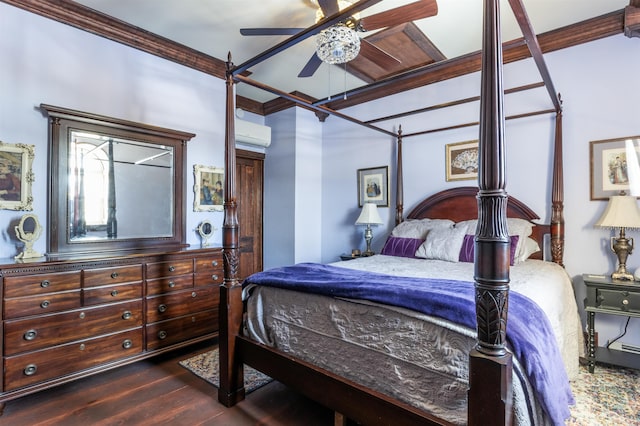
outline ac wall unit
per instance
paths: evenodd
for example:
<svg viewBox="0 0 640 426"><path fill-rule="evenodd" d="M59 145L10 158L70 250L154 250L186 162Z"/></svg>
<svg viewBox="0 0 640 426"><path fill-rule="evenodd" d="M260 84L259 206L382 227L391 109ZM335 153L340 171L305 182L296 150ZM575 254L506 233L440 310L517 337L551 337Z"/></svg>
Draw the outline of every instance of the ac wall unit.
<svg viewBox="0 0 640 426"><path fill-rule="evenodd" d="M237 143L252 145L263 147L269 147L271 142L271 128L267 126L254 123L236 118L235 123L235 138Z"/></svg>

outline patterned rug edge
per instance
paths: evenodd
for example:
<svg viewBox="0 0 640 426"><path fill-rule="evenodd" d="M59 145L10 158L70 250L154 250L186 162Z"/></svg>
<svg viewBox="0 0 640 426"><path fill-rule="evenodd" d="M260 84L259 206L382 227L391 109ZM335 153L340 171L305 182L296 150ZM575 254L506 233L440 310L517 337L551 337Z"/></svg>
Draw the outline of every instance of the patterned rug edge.
<svg viewBox="0 0 640 426"><path fill-rule="evenodd" d="M216 387L219 387L218 349L214 349L180 361L177 363L198 377L206 381ZM260 388L274 380L272 378L250 367L245 366L244 371L245 391L247 394Z"/></svg>

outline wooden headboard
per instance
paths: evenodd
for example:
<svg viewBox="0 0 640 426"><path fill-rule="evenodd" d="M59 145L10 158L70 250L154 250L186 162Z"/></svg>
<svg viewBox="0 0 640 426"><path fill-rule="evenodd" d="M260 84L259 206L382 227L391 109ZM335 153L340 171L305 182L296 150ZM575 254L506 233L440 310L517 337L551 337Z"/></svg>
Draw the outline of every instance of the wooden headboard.
<svg viewBox="0 0 640 426"><path fill-rule="evenodd" d="M407 215L407 219L421 219L425 218L438 219L449 219L455 222L477 219L478 215L477 187L457 187L439 192L428 197L421 202ZM516 198L509 196L507 204L507 217L514 218L520 218L535 224L531 237L538 242L542 250L544 246L544 236L550 233L550 225L533 222L540 219L534 211ZM530 256L534 259L543 259L543 250Z"/></svg>

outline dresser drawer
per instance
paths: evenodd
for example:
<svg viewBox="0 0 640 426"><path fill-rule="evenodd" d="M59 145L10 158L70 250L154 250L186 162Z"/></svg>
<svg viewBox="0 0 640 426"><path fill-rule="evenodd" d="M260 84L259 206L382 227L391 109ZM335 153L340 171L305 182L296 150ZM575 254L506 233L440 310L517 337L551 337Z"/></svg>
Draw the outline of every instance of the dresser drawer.
<svg viewBox="0 0 640 426"><path fill-rule="evenodd" d="M129 282L140 281L142 280L142 264L136 265L102 268L90 269L83 270L83 287L92 287Z"/></svg>
<svg viewBox="0 0 640 426"><path fill-rule="evenodd" d="M640 313L640 291L635 292L622 289L619 290L603 288L596 288L596 307L604 309L617 310L623 312L631 312Z"/></svg>
<svg viewBox="0 0 640 426"><path fill-rule="evenodd" d="M212 256L204 258L196 258L196 273L214 273L223 274L223 264L221 256Z"/></svg>
<svg viewBox="0 0 640 426"><path fill-rule="evenodd" d="M134 283L130 283L97 287L82 289L83 299L84 306L109 303L124 301L134 299L140 299L142 296L142 282L136 282Z"/></svg>
<svg viewBox="0 0 640 426"><path fill-rule="evenodd" d="M4 303L4 315L5 319L9 319L35 315L45 314L77 308L81 307L81 294L79 289L75 290L55 293L41 294L36 296L12 298L5 298Z"/></svg>
<svg viewBox="0 0 640 426"><path fill-rule="evenodd" d="M172 277L189 274L193 273L193 259L180 259L173 261L150 263L146 264L146 278L149 279L165 277Z"/></svg>
<svg viewBox="0 0 640 426"><path fill-rule="evenodd" d="M155 295L170 292L192 289L193 287L194 278L192 274L187 275L152 279L147 279L147 295Z"/></svg>
<svg viewBox="0 0 640 426"><path fill-rule="evenodd" d="M224 280L224 276L220 273L212 273L210 274L196 274L194 277L194 282L196 287L203 287L212 285L216 285L218 286L222 284Z"/></svg>
<svg viewBox="0 0 640 426"><path fill-rule="evenodd" d="M47 293L52 293L62 291L68 291L80 288L80 281L81 275L80 271L73 271L69 272L58 272L47 274L42 274L14 277L4 277L4 297L7 298L30 296Z"/></svg>
<svg viewBox="0 0 640 426"><path fill-rule="evenodd" d="M71 342L91 337L142 326L142 300L132 302L84 309L27 319L5 321L4 332L4 348L5 356L45 348L49 346Z"/></svg>
<svg viewBox="0 0 640 426"><path fill-rule="evenodd" d="M178 343L190 339L213 333L218 331L218 308L195 314L181 317L148 325L146 327L147 350L152 350Z"/></svg>
<svg viewBox="0 0 640 426"><path fill-rule="evenodd" d="M79 371L99 365L135 355L142 352L142 341L143 330L141 326L137 329L115 334L54 347L49 349L4 358L4 390L7 391Z"/></svg>
<svg viewBox="0 0 640 426"><path fill-rule="evenodd" d="M147 311L146 322L151 323L210 309L218 306L219 296L217 287L211 287L177 292L147 298Z"/></svg>

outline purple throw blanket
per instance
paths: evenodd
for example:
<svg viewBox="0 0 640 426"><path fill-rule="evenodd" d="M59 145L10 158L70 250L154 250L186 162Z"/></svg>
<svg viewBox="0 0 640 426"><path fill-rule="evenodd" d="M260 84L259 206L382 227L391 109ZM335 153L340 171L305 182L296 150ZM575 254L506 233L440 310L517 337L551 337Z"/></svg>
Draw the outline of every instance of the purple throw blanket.
<svg viewBox="0 0 640 426"><path fill-rule="evenodd" d="M404 277L354 270L316 263L302 263L257 273L247 278L245 283L269 286L336 297L360 299L406 308L429 315L439 317L476 330L475 292L473 283L451 280ZM563 425L570 414L568 406L574 404L568 378L550 325L543 311L530 299L518 293L510 292L507 333L508 345L524 369L538 399L554 424Z"/></svg>

